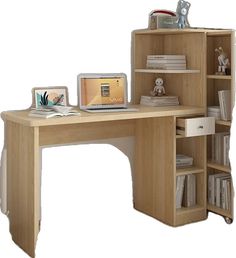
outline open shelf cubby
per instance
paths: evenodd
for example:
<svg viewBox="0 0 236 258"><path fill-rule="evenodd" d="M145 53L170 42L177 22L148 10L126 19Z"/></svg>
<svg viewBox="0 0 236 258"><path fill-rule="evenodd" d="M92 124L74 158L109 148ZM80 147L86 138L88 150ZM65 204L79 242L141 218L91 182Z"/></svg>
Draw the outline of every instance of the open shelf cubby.
<svg viewBox="0 0 236 258"><path fill-rule="evenodd" d="M207 36L207 106L220 106L218 92L222 90L230 90L231 95L230 101L231 111L233 108L235 99L234 98L235 92L234 87L235 80L234 47L234 41L235 39L233 31L226 31L223 33L208 33ZM230 175L231 171L230 165L226 160L228 156L227 151L229 147L224 137L219 134L230 134L231 120L225 121L220 118L215 120L216 126L215 134L219 136L207 136L207 181L210 174L214 174L213 175L225 173L225 175ZM226 74L221 75L217 74L219 64L218 59L218 54L214 49L222 47L224 51L229 59L230 65L230 69L227 70ZM233 218L233 201L232 178L231 181L230 188L232 201L231 202L231 208L228 210L223 209L214 205L208 203L207 208L208 210L221 215L228 219L231 222ZM223 187L221 182L219 191L222 192ZM223 201L220 200L221 206Z"/></svg>

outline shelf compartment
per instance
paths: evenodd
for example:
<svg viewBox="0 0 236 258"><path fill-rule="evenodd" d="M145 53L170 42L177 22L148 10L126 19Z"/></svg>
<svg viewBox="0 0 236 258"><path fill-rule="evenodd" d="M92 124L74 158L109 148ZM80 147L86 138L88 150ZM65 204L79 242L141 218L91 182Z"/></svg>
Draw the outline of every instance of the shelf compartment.
<svg viewBox="0 0 236 258"><path fill-rule="evenodd" d="M176 168L176 176L183 175L191 174L204 173L204 169L199 167L193 166L189 167L183 168Z"/></svg>
<svg viewBox="0 0 236 258"><path fill-rule="evenodd" d="M209 79L213 79L226 80L231 80L232 78L232 76L230 75L216 75L212 74L214 75L207 75L208 80Z"/></svg>
<svg viewBox="0 0 236 258"><path fill-rule="evenodd" d="M208 204L207 206L207 210L209 210L210 211L226 217L228 217L232 219L233 219L232 212L231 210L226 210L221 208L214 205Z"/></svg>
<svg viewBox="0 0 236 258"><path fill-rule="evenodd" d="M135 72L138 73L161 73L165 74L163 73L172 74L189 74L200 73L200 70L193 69L179 70L173 70L157 69L147 69L143 68L145 69L135 69Z"/></svg>
<svg viewBox="0 0 236 258"><path fill-rule="evenodd" d="M214 162L209 160L208 159L207 166L208 168L212 168L217 170L229 173L231 172L231 170L229 166L225 166Z"/></svg>
<svg viewBox="0 0 236 258"><path fill-rule="evenodd" d="M231 127L231 121L220 120L216 120L215 123L218 125L222 125L226 126Z"/></svg>
<svg viewBox="0 0 236 258"><path fill-rule="evenodd" d="M191 207L183 207L176 209L176 211L177 215L184 214L182 213L196 212L205 208L201 205L195 204L197 205L195 205Z"/></svg>

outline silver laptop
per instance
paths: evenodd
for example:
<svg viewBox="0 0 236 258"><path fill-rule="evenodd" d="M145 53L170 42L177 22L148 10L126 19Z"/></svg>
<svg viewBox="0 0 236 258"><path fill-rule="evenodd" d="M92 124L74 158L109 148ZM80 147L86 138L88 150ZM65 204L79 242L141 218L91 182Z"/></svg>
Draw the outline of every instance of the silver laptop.
<svg viewBox="0 0 236 258"><path fill-rule="evenodd" d="M92 112L104 112L127 111L137 111L137 109L132 109L128 108L127 103L127 76L123 73L105 73L107 74L99 73L84 73L78 75L77 79L78 91L78 102L80 109L85 111Z"/></svg>

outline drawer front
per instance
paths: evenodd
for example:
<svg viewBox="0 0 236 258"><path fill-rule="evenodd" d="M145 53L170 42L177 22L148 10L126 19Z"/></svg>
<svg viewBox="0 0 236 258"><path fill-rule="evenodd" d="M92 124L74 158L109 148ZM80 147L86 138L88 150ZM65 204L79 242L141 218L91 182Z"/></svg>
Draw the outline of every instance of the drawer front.
<svg viewBox="0 0 236 258"><path fill-rule="evenodd" d="M197 136L214 134L215 132L215 118L213 117L200 117L196 118L177 118L177 127L179 127L181 128L177 130L177 132L187 137L193 136ZM181 132L182 130L182 134Z"/></svg>

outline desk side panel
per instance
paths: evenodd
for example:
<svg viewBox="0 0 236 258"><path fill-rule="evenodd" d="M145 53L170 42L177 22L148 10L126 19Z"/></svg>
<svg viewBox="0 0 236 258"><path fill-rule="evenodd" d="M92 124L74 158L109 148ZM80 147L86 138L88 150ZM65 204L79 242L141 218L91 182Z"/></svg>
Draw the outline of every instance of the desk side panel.
<svg viewBox="0 0 236 258"><path fill-rule="evenodd" d="M10 231L12 235L12 238L17 245L21 247L24 251L32 257L35 257L35 247L39 230L39 189L38 185L39 175L39 145L38 128L24 126L13 122L7 121L6 128L6 134L7 138L6 142L7 150L7 205L9 213L10 227Z"/></svg>
<svg viewBox="0 0 236 258"><path fill-rule="evenodd" d="M137 119L135 133L135 158L133 179L134 189L134 207L138 210L159 220L170 225L175 225L175 178L174 174L175 152L175 125L173 117L165 117L161 118Z"/></svg>

